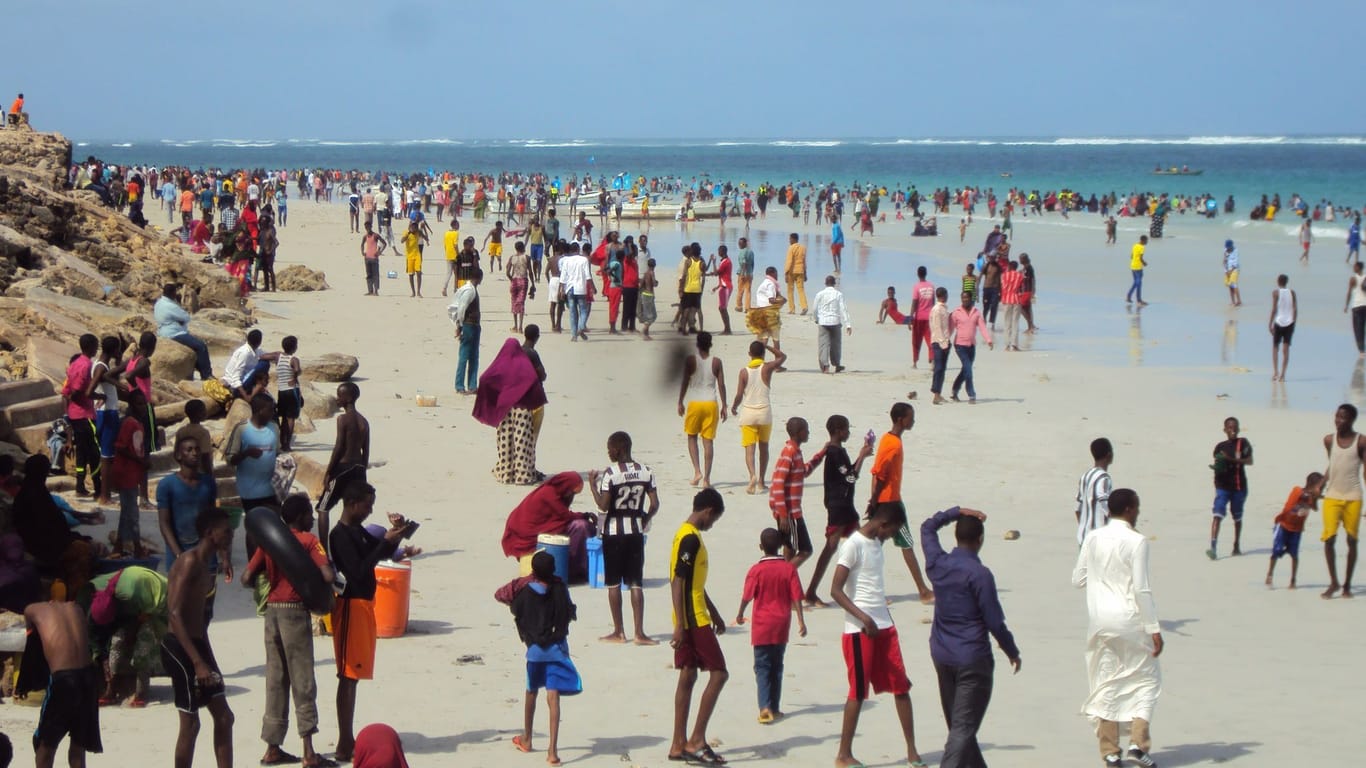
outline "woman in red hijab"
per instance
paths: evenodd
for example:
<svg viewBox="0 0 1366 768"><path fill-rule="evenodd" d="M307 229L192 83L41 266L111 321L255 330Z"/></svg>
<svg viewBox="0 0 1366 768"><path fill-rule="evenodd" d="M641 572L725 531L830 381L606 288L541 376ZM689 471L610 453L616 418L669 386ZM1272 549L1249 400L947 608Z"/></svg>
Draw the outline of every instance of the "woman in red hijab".
<svg viewBox="0 0 1366 768"><path fill-rule="evenodd" d="M399 735L392 727L384 724L371 724L362 729L357 736L352 760L353 768L409 768Z"/></svg>
<svg viewBox="0 0 1366 768"><path fill-rule="evenodd" d="M506 556L519 559L537 550L539 536L543 534L568 535L570 542L569 581L573 584L587 579L586 539L592 534L596 516L591 513L579 513L569 510L574 498L583 488L583 480L577 472L565 471L551 477L525 497L509 516L502 539L502 547Z"/></svg>

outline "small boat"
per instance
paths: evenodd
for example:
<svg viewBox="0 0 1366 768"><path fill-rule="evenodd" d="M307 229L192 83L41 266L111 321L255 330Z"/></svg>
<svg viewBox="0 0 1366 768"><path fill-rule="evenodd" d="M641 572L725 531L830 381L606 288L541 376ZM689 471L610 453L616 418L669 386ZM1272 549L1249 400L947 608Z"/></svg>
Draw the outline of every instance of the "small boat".
<svg viewBox="0 0 1366 768"><path fill-rule="evenodd" d="M1001 178L1010 178L1014 175L1010 172L1003 172L999 174Z"/></svg>
<svg viewBox="0 0 1366 768"><path fill-rule="evenodd" d="M1187 168L1174 168L1164 169L1159 168L1155 169L1151 174L1163 176L1169 175L1180 176L1199 176L1203 174L1203 170L1194 170Z"/></svg>

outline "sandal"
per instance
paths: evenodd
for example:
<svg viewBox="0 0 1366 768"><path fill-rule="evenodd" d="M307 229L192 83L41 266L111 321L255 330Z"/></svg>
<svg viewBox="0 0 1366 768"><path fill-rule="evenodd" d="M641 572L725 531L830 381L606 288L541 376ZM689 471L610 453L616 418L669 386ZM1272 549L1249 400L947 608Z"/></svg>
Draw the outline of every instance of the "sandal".
<svg viewBox="0 0 1366 768"><path fill-rule="evenodd" d="M526 753L531 752L531 746L523 740L521 734L518 734L513 736L511 741L513 746L521 752Z"/></svg>
<svg viewBox="0 0 1366 768"><path fill-rule="evenodd" d="M669 759L674 760L680 759L690 764L711 765L723 765L728 764L726 760L715 752L709 745L708 745L696 751L692 752L685 750L677 757L671 755Z"/></svg>

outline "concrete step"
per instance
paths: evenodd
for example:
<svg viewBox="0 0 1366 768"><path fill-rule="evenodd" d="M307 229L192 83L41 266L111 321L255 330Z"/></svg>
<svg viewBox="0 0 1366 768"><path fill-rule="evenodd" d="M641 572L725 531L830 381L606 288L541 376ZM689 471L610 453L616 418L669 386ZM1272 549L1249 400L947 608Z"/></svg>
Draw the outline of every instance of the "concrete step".
<svg viewBox="0 0 1366 768"><path fill-rule="evenodd" d="M65 403L61 396L53 395L48 397L17 403L0 409L0 435L13 435L17 430L27 427L39 425L48 425L65 414Z"/></svg>
<svg viewBox="0 0 1366 768"><path fill-rule="evenodd" d="M14 430L10 437L13 442L21 447L30 454L47 452L47 434L50 426L50 422L43 423Z"/></svg>
<svg viewBox="0 0 1366 768"><path fill-rule="evenodd" d="M0 383L0 408L6 408L27 401L48 398L56 394L51 382L45 379L27 379Z"/></svg>

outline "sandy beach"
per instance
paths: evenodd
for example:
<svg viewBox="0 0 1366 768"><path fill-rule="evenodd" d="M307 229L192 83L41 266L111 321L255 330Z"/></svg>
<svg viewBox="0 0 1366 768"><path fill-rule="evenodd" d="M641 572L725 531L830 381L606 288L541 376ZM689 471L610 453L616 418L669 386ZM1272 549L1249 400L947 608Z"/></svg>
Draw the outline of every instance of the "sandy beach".
<svg viewBox="0 0 1366 768"><path fill-rule="evenodd" d="M1291 487L1325 465L1321 441L1339 401L1361 402L1365 386L1341 302L1347 278L1338 237L1322 233L1310 267L1298 266L1291 221L1260 224L1175 217L1148 252L1147 309L1126 313L1127 257L1142 222L1122 222L1118 245L1106 248L1099 216L1015 220L1014 254L1030 252L1039 272L1038 333L1017 353L978 348L976 404L929 405L929 362L912 371L906 327L875 324L877 301L890 283L906 301L918 264L952 292L991 226L980 217L960 245L954 217L940 216L940 238L909 238L909 221L879 224L877 237L861 240L848 225L843 286L855 319L841 375L819 373L813 321L784 314L788 371L773 378L774 422L801 415L813 425L808 457L825 441L824 420L835 412L849 417L854 435L887 430L889 407L915 390L916 424L906 441L905 491L913 527L938 510L961 503L988 513L984 562L992 568L1024 662L1018 676L1000 658L992 704L980 736L987 760L997 766L1081 765L1096 762L1095 738L1079 710L1085 695L1085 595L1068 584L1076 552L1074 498L1093 437L1107 436L1115 445L1114 485L1136 489L1143 501L1139 528L1152 539L1152 575L1165 638L1164 693L1153 722L1154 756L1161 766L1337 764L1355 739L1311 737L1312 723L1336 723L1357 689L1355 656L1366 626L1363 600L1319 600L1326 578L1317 517L1310 517L1301 551L1300 590L1286 591L1289 562L1278 565L1276 590L1263 587L1273 519ZM401 256L383 256L381 296L366 297L357 237L347 232L345 205L292 201L277 266L299 263L327 272L330 291L254 296L267 350L294 333L301 357L336 351L359 356L360 410L372 424L376 512L395 511L421 521L409 635L379 642L376 680L360 685L356 726L386 721L399 731L413 767L538 765L543 758L545 710L538 711L537 754L520 755L509 741L521 726L524 648L494 590L517 574L498 546L506 515L530 489L493 481L494 432L470 418L471 401L452 392L456 346L440 292L442 223L434 222L423 299L409 299ZM733 223L625 225L623 235L648 231L661 276L659 341L606 335L605 301L594 307L587 344L550 333L541 291L527 318L540 325L549 399L537 460L541 471L588 470L606 465L606 437L618 429L633 435L635 457L657 472L662 509L647 543L645 629L661 641L670 633L666 555L694 494L671 371L690 342L667 328L678 247L696 239L708 254L743 234ZM566 764L666 766L675 676L669 647L606 646L595 639L610 629L605 591L575 587L578 616L569 641L586 690L564 703L560 750ZM731 763L827 765L834 759L847 683L839 646L843 612L833 607L807 613L809 635L788 649L782 722L758 725L748 627L730 627L720 641L732 673L709 733ZM706 538L712 563L707 589L728 622L736 614L744 572L759 557L758 534L773 521L764 496L747 496L738 428L730 421L718 433L713 480L726 499L727 513ZM256 764L264 696L262 630L245 589L222 588L210 635L229 686L238 764ZM912 581L889 544L887 581L911 679L919 750L934 765L946 733L927 643L932 610L915 601ZM1232 559L1226 523L1217 563L1207 559L1212 449L1231 414L1255 447L1242 556ZM176 725L166 678L156 678L148 710L102 709L106 765L168 764ZM781 266L787 231L800 232L810 251L810 297L829 268L828 229L772 213L750 228L759 266ZM1303 315L1285 385L1270 382L1269 293L1279 272L1290 274ZM869 765L905 765L890 698L866 706L854 752ZM505 277L489 274L484 281L481 367L491 361L511 328ZM335 742L334 671L330 642L317 638L321 751ZM1240 244L1244 307L1229 310L1219 258L1225 236ZM0 717L23 762L38 709L6 703ZM715 339L731 394L750 339L733 313L737 335ZM332 421L320 421L316 432L298 437L296 450L325 463L333 442ZM824 525L818 476L805 487L812 530ZM703 298L707 330L720 330L712 293ZM197 764L212 764L207 729L198 742ZM482 241L487 225L466 221L461 231ZM418 393L437 396L437 408L416 407ZM573 508L591 508L587 491Z"/></svg>

